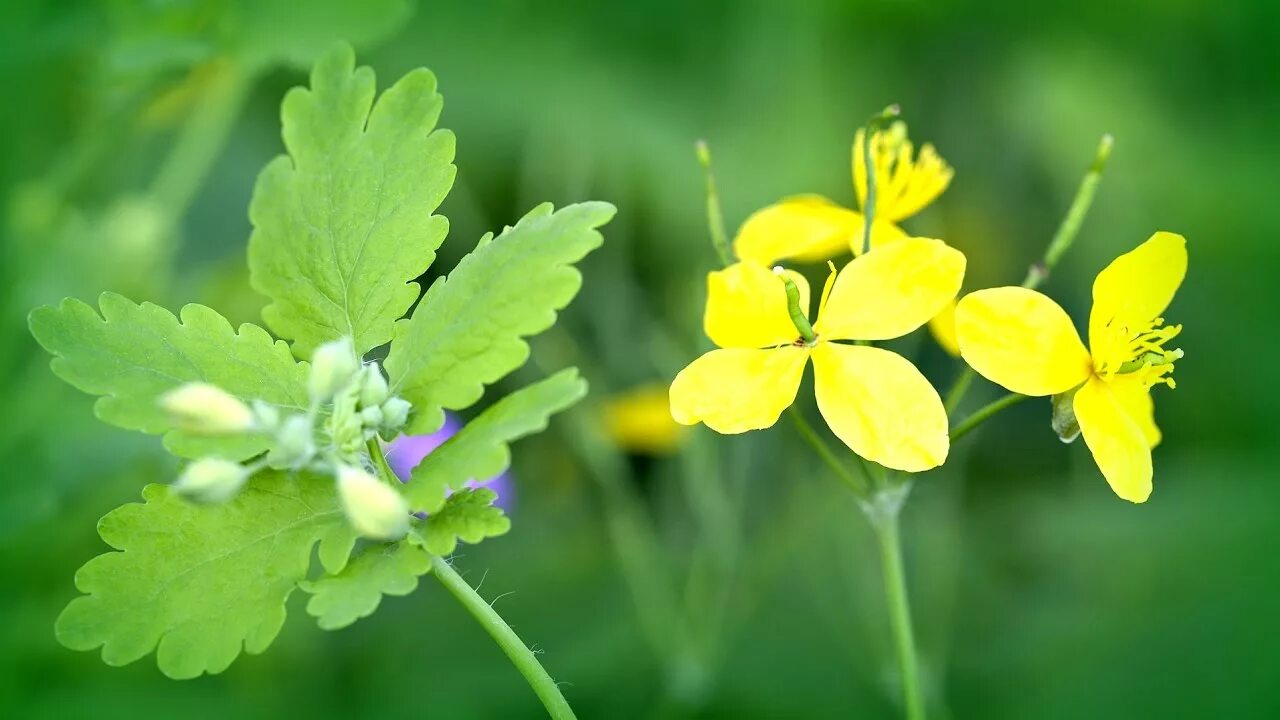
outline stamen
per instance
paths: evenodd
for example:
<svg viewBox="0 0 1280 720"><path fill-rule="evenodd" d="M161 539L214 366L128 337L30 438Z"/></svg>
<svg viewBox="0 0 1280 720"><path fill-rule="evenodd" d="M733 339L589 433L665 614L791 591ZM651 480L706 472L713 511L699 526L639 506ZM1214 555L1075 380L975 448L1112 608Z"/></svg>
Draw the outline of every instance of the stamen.
<svg viewBox="0 0 1280 720"><path fill-rule="evenodd" d="M1107 326L1115 340L1108 344L1111 348L1103 348L1101 355L1105 358L1098 369L1098 374L1108 377L1119 375L1137 375L1147 388L1163 383L1173 389L1177 386L1172 376L1175 362L1184 356L1182 349L1165 349L1165 344L1180 334L1182 325L1163 325L1164 318L1155 318L1134 334L1124 327Z"/></svg>

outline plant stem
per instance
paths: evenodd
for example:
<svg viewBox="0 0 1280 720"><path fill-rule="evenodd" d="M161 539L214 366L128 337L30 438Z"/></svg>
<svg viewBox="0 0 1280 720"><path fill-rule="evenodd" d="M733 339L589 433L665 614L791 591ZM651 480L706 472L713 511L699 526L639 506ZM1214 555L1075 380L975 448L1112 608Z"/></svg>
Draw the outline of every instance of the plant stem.
<svg viewBox="0 0 1280 720"><path fill-rule="evenodd" d="M495 641L526 680L554 720L575 719L575 715L553 680L529 649L497 612L442 558L433 555L431 559L433 575L481 625ZM374 465L384 482L396 486L400 484L376 439L370 439L366 445Z"/></svg>
<svg viewBox="0 0 1280 720"><path fill-rule="evenodd" d="M432 574L479 623L500 647L537 695L553 720L572 720L577 718L556 683L525 644L505 621L498 614L443 558L432 556Z"/></svg>
<svg viewBox="0 0 1280 720"><path fill-rule="evenodd" d="M706 206L709 231L713 245L723 266L728 266L734 262L733 255L728 243L724 227L724 221L713 171L711 157L708 144L703 140L699 140L696 145L696 152L700 163L704 170L706 185Z"/></svg>
<svg viewBox="0 0 1280 720"><path fill-rule="evenodd" d="M883 508L868 513L879 544L885 585L886 600L902 686L904 706L908 720L925 720L926 714L921 682L919 662L914 637L903 561L899 528L900 502L893 507Z"/></svg>
<svg viewBox="0 0 1280 720"><path fill-rule="evenodd" d="M864 218L862 249L863 254L870 251L873 224L876 212L876 179L874 169L874 159L872 155L872 143L873 137L889 120L897 117L901 113L897 105L891 105L870 119L866 126L863 139L864 167L866 178L866 194L862 209Z"/></svg>
<svg viewBox="0 0 1280 720"><path fill-rule="evenodd" d="M973 413L963 421L955 426L950 433L950 441L954 443L997 413L1029 397L1016 393L1010 393L986 405Z"/></svg>
<svg viewBox="0 0 1280 720"><path fill-rule="evenodd" d="M1091 206L1114 144L1114 139L1109 133L1101 138L1092 164L1082 179L1070 206L1049 244L1042 259L1030 266L1022 284L1023 288L1036 289L1045 281L1061 258L1074 242ZM948 413L954 412L966 393L976 372L970 367L965 366L948 395L945 404Z"/></svg>
<svg viewBox="0 0 1280 720"><path fill-rule="evenodd" d="M814 449L820 457L844 483L850 487L860 500L864 500L869 497L870 491L868 480L864 477L852 473L842 464L829 447L818 435L812 426L799 410L793 404L787 411L801 435Z"/></svg>

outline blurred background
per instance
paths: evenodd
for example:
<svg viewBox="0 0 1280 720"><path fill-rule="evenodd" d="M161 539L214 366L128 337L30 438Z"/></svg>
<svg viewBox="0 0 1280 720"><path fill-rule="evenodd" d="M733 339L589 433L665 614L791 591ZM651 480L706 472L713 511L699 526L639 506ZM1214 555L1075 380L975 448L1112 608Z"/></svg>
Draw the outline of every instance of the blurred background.
<svg viewBox="0 0 1280 720"><path fill-rule="evenodd" d="M592 383L591 399L515 449L511 533L459 553L458 566L541 656L583 718L895 718L895 680L873 540L849 494L810 454L790 424L736 438L674 429L665 417L665 382L710 344L699 330L705 272L713 267L695 139L710 142L729 226L782 195L815 191L850 205L849 144L857 126L887 103L900 102L916 142L932 141L957 172L949 190L906 228L950 241L969 255L968 289L1017 282L1045 247L1105 131L1117 146L1079 240L1044 288L1083 323L1094 273L1161 228L1187 236L1192 266L1168 319L1185 324L1177 391L1157 390L1156 493L1139 507L1112 495L1081 443L1064 447L1050 431L1048 402L1023 402L957 444L946 467L920 477L905 514L906 554L934 718L1280 717L1279 612L1280 540L1274 321L1280 209L1274 198L1280 154L1280 5L1269 2L789 2L471 2L457 3L146 0L139 2L7 2L0 9L0 184L4 216L0 292L0 716L17 718L540 717L535 697L480 628L428 577L414 596L386 599L377 615L336 633L318 631L295 594L283 634L264 656L243 656L223 675L176 683L159 675L152 656L122 669L58 646L51 630L83 561L105 550L94 521L176 470L158 442L95 421L91 400L55 379L24 321L32 306L112 290L172 308L201 301L239 322L255 320L264 300L249 290L244 263L249 199L258 169L280 151L278 106L317 54L339 38L351 41L384 87L414 66L434 69L446 99L442 124L458 134L458 181L443 208L452 230L432 274L448 269L484 232L514 221L535 203L605 199L619 206L604 248L586 260L583 293L503 390L576 363ZM922 331L897 344L943 389L958 368ZM997 395L980 380L967 400L973 406Z"/></svg>

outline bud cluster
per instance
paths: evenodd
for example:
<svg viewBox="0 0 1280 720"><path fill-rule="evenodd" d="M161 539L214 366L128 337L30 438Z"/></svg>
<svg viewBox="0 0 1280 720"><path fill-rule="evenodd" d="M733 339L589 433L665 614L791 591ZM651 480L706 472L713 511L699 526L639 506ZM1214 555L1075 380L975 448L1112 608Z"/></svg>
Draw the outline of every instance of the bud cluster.
<svg viewBox="0 0 1280 720"><path fill-rule="evenodd" d="M276 406L257 400L247 403L213 384L199 382L187 383L165 394L159 401L178 429L204 436L257 436L269 440L269 450L262 456L244 464L216 457L200 458L187 466L173 486L175 491L193 502L218 503L232 499L255 472L265 468L294 471L306 469L333 475L347 516L353 527L367 538L388 539L402 537L408 529L409 509L399 492L364 469L372 462L365 447L378 437L390 441L405 425L412 405L392 394L377 362L361 363L350 340L346 338L318 346L312 357L308 379L309 409L303 412L285 414Z"/></svg>

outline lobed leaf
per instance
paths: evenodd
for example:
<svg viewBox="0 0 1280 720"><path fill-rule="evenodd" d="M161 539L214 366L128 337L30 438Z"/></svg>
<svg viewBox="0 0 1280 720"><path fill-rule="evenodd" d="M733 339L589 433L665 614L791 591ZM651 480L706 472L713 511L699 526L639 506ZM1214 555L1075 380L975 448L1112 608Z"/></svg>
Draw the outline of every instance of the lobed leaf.
<svg viewBox="0 0 1280 720"><path fill-rule="evenodd" d="M278 634L286 616L285 601L310 570L312 549L319 543L319 559L330 573L342 572L356 538L345 520L331 479L306 474L291 476L269 470L254 477L249 486L231 502L214 506L195 506L174 495L168 486L150 484L143 491L144 504L127 504L106 515L99 523L100 536L116 550L93 558L76 573L76 587L86 595L73 600L58 618L56 632L61 643L75 650L102 648L103 661L110 665L126 665L155 650L160 671L178 680L224 671L242 650L254 654L264 651Z"/></svg>
<svg viewBox="0 0 1280 720"><path fill-rule="evenodd" d="M450 489L461 490L468 480L492 478L504 471L510 464L510 442L545 429L551 415L567 408L583 397L587 390L587 383L580 378L576 368L567 368L548 378L514 392L500 400L473 419L460 431L423 459L412 471L404 492L413 508L434 514L440 510Z"/></svg>
<svg viewBox="0 0 1280 720"><path fill-rule="evenodd" d="M99 299L101 314L88 304L69 297L57 306L40 307L30 314L29 325L36 340L55 357L50 364L55 374L76 388L99 397L94 411L101 420L122 428L163 435L168 449L184 458L216 453L235 459L248 458L267 449L266 437L202 438L175 429L157 400L162 394L189 381L211 382L245 401L256 399L290 410L306 410L306 365L295 362L285 343L273 340L265 330L250 324L241 325L238 334L226 319L208 307L190 303L181 310L180 318L152 303L135 304L123 296L105 292Z"/></svg>
<svg viewBox="0 0 1280 720"><path fill-rule="evenodd" d="M429 572L431 567L431 556L420 546L409 542L370 546L358 555L339 573L304 583L300 586L312 595L307 605L307 612L315 618L322 629L331 630L343 628L376 611L383 595L403 596L412 593L418 585L418 577Z"/></svg>
<svg viewBox="0 0 1280 720"><path fill-rule="evenodd" d="M554 325L557 311L567 305L581 287L581 275L572 265L601 244L601 235L595 230L612 218L616 209L607 203L591 202L567 206L554 214L549 203L537 207L497 237L484 242L462 260L450 275L433 283L409 319L397 323L395 337L385 363L394 392L412 402L415 409L407 433L435 432L443 422L443 409L463 409L480 399L484 388L523 364L530 351L524 339Z"/></svg>
<svg viewBox="0 0 1280 720"><path fill-rule="evenodd" d="M496 492L486 488L467 488L456 492L449 496L440 510L428 516L422 534L427 550L434 555L443 556L453 553L459 541L475 544L485 539L505 534L510 528L510 521L499 507L492 505L497 498Z"/></svg>
<svg viewBox="0 0 1280 720"><path fill-rule="evenodd" d="M419 294L419 286L411 281L430 266L449 226L444 216L433 215L454 181L454 135L434 128L443 104L434 75L422 68L408 73L375 101L375 77L370 67L355 68L353 50L344 45L321 57L312 71L310 88L294 88L285 98L282 110L283 134L288 154L272 160L259 175L249 213L254 229L248 245L252 287L273 300L262 312L266 323L278 335L292 341L295 354L306 358L318 344L343 336L351 336L360 355L392 339L393 323L406 313Z"/></svg>

